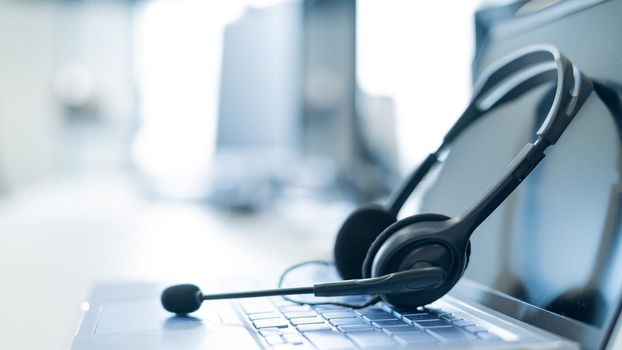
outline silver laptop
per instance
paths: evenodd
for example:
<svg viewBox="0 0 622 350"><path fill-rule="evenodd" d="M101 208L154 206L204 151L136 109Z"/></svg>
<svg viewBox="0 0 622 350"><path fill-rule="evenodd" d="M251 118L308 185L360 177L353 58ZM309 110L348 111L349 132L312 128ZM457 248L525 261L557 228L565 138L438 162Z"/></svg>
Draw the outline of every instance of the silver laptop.
<svg viewBox="0 0 622 350"><path fill-rule="evenodd" d="M205 303L201 309L190 316L174 316L163 310L158 300L163 286L151 284L100 285L95 288L89 302L89 306L72 346L73 350L123 349L376 349L465 349L597 349L609 342L612 327L618 317L618 310L611 310L611 322L598 327L547 312L469 280L464 280L458 286L459 293L453 293L426 307L413 310L399 310L383 303L359 310L335 306L307 306L295 304L280 298L263 298Z"/></svg>
<svg viewBox="0 0 622 350"><path fill-rule="evenodd" d="M394 349L620 349L622 339L616 340L622 290L622 253L620 237L620 187L619 161L622 157L618 128L602 105L587 104L552 152L547 154L547 162L535 170L530 177L475 233L472 239L473 251L465 277L447 296L425 307L403 310L381 303L362 309L333 306L308 306L290 302L279 297L205 302L200 310L186 317L175 316L162 309L159 296L165 285L138 284L96 285L72 346L72 350L135 349ZM486 154L477 135L488 135L495 144L522 146L521 138L530 135L530 118L515 118L525 107L519 101L506 109L502 108L467 131L447 156L424 195L419 211L441 212L454 215L471 202L503 170L508 158L518 151L509 146L499 148L487 155L489 162L476 162L470 158ZM335 278L330 270L300 277L294 285L305 285ZM460 181L473 184L460 192ZM360 303L362 296L345 300ZM481 166L465 167L464 162ZM257 286L241 286L250 290ZM534 101L524 101L533 107Z"/></svg>

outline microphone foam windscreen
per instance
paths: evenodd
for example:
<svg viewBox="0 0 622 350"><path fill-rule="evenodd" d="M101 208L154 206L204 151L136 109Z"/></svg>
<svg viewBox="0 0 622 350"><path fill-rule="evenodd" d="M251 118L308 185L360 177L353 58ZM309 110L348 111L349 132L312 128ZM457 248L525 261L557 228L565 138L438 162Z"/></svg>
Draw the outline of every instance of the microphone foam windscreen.
<svg viewBox="0 0 622 350"><path fill-rule="evenodd" d="M198 310L202 303L200 290L196 285L188 284L180 284L182 285L177 285L166 288L162 293L161 300L162 305L167 311L178 314L187 314Z"/></svg>

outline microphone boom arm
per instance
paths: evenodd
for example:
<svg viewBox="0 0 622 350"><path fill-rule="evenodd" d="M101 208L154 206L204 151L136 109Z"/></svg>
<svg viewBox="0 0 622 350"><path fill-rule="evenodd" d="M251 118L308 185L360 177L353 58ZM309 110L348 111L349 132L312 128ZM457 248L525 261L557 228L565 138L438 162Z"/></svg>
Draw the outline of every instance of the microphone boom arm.
<svg viewBox="0 0 622 350"><path fill-rule="evenodd" d="M234 299L239 298L251 298L255 297L278 296L282 295L303 294L314 294L314 287L297 287L295 288L287 288L275 289L261 290L240 292L224 293L216 294L200 295L200 300Z"/></svg>
<svg viewBox="0 0 622 350"><path fill-rule="evenodd" d="M436 288L444 283L446 277L444 272L441 268L435 267L425 267L402 271L374 278L356 280L349 280L316 284L311 287L301 287L261 290L203 295L200 291L197 291L197 299L202 300L232 299L301 294L314 294L315 296L328 297L367 294L371 295L378 294L386 294L412 292L424 289Z"/></svg>

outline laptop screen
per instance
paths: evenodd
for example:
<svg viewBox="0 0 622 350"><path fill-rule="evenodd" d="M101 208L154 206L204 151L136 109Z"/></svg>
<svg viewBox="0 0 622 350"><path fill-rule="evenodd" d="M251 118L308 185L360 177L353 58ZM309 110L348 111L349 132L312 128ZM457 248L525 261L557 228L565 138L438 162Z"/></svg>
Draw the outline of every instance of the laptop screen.
<svg viewBox="0 0 622 350"><path fill-rule="evenodd" d="M622 243L620 239L620 167L622 163L619 128L598 99L592 96L556 145L551 148L544 160L508 199L473 235L471 262L464 276L538 307L598 327L605 323L609 310L615 309L622 285ZM425 193L421 212L436 212L458 216L480 197L503 173L507 164L532 136L539 125L536 114L538 104L549 96L543 88L512 104L495 111L468 130L455 142L438 172L432 186Z"/></svg>
<svg viewBox="0 0 622 350"><path fill-rule="evenodd" d="M594 330L603 339L617 312L622 289L622 247L620 217L622 153L620 125L597 97L589 99L557 144L552 147L544 160L509 198L473 233L471 260L464 277L539 309ZM551 87L543 86L513 102L494 111L471 127L453 144L443 163L431 177L430 185L422 194L419 212L435 212L458 216L480 197L503 173L507 165L525 143L531 141L547 109L551 94ZM607 7L621 7L620 2L609 1L590 8L560 13L553 7L544 13L548 18L535 14L525 20L528 24L519 31L508 30L517 26L520 19L495 29L477 56L475 76L496 59L516 49L535 43L547 43L555 45L589 76L611 82L622 81L622 71L612 68L622 48L592 39L600 35L589 31L567 35L565 29L598 19L601 25L591 27L611 33L621 31L620 21L608 20L607 12L619 11ZM589 52L601 52L597 59Z"/></svg>

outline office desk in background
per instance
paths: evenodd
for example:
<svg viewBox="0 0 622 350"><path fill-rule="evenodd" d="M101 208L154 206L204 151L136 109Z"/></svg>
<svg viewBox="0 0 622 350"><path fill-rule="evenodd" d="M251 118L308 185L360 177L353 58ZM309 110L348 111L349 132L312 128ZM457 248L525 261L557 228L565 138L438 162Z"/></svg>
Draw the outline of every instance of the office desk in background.
<svg viewBox="0 0 622 350"><path fill-rule="evenodd" d="M127 280L137 281L192 282L214 292L214 287L200 282L226 276L263 276L274 281L280 272L290 264L307 259L330 258L333 238L342 216L334 212L321 220L303 220L296 222L293 217L279 218L271 215L241 216L214 211L198 204L179 202L149 201L136 192L126 177L114 174L109 176L58 179L0 198L0 349L38 349L61 350L68 349L81 315L80 306L95 282ZM294 210L293 216L303 215L306 210L304 206Z"/></svg>

